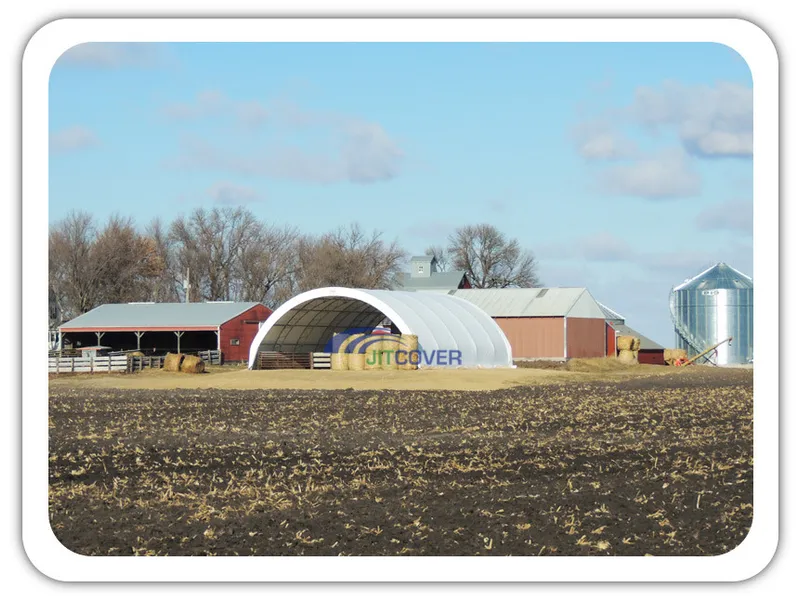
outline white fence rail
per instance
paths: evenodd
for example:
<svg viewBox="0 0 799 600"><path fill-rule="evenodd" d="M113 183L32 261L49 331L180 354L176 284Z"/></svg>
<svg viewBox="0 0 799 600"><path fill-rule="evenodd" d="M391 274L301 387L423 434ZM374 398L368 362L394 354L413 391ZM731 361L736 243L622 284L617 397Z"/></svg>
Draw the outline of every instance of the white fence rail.
<svg viewBox="0 0 799 600"><path fill-rule="evenodd" d="M129 365L128 356L121 356L81 357L48 357L48 373L78 373L115 372L125 372L129 370Z"/></svg>
<svg viewBox="0 0 799 600"><path fill-rule="evenodd" d="M312 355L312 362L311 369L331 369L331 354L323 352L313 352Z"/></svg>

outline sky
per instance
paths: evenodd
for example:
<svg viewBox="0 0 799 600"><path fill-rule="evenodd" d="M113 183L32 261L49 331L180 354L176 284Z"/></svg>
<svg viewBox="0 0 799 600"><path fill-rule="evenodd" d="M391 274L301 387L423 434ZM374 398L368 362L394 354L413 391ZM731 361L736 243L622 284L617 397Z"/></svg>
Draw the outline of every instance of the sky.
<svg viewBox="0 0 799 600"><path fill-rule="evenodd" d="M752 77L746 62L730 47L708 43L229 43L187 44L93 43L73 47L58 59L50 75L49 223L57 222L74 209L89 211L101 223L113 214L132 216L142 228L156 216L167 222L198 207L244 206L264 221L316 234L356 221L417 255L465 224L490 223L534 254L544 286L586 286L595 299L625 316L628 325L668 348L675 343L667 302L671 288L720 260L752 276Z"/></svg>

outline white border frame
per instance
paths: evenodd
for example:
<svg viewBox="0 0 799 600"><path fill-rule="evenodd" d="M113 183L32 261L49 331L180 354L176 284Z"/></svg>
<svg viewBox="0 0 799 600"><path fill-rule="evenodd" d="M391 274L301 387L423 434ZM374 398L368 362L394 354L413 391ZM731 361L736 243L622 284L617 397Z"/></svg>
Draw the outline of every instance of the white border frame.
<svg viewBox="0 0 799 600"><path fill-rule="evenodd" d="M71 46L88 41L276 41L419 42L423 41L638 42L717 42L733 48L748 62L754 86L754 263L759 287L770 292L759 295L754 311L758 332L770 331L768 352L762 335L755 335L755 355L769 359L758 363L754 381L754 470L754 520L748 537L733 551L716 557L131 557L87 557L73 553L59 543L50 529L48 514L48 382L39 363L31 360L22 363L23 464L23 545L34 566L49 577L64 581L611 581L741 581L756 575L768 565L778 546L779 429L777 333L779 329L778 128L778 63L776 49L767 35L755 25L741 19L429 19L319 19L88 19L58 20L43 26L31 39L23 55L22 204L23 230L23 356L38 356L44 338L47 290L48 109L49 72L58 57Z"/></svg>

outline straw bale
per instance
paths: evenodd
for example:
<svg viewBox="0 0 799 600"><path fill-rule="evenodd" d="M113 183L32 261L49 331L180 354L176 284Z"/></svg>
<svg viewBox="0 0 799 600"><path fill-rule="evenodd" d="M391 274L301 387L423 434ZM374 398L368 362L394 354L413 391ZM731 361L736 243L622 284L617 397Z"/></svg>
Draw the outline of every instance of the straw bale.
<svg viewBox="0 0 799 600"><path fill-rule="evenodd" d="M383 358L381 366L381 369L386 370L397 370L398 366L396 362L396 353L400 348L400 342L398 337L393 335L387 336L385 340L382 341Z"/></svg>
<svg viewBox="0 0 799 600"><path fill-rule="evenodd" d="M639 337L635 337L634 336L632 345L631 350L636 351L638 351L640 348L641 341Z"/></svg>
<svg viewBox="0 0 799 600"><path fill-rule="evenodd" d="M414 370L418 369L418 361L416 352L418 352L418 336L413 334L401 334L399 348L406 353L403 357L404 364L398 364L398 369L403 370ZM415 354L411 354L412 351Z"/></svg>
<svg viewBox="0 0 799 600"><path fill-rule="evenodd" d="M384 341L382 339L371 344L365 348L365 370L378 370L382 369L382 364L384 359L382 353Z"/></svg>
<svg viewBox="0 0 799 600"><path fill-rule="evenodd" d="M180 371L186 373L201 373L205 372L205 362L197 356L187 355L184 358L180 366Z"/></svg>
<svg viewBox="0 0 799 600"><path fill-rule="evenodd" d="M185 354L168 353L164 360L163 370L166 371L176 372L180 371L180 367L182 362L185 358Z"/></svg>
<svg viewBox="0 0 799 600"><path fill-rule="evenodd" d="M345 353L331 353L331 370L348 370L349 366L349 360L350 356Z"/></svg>
<svg viewBox="0 0 799 600"><path fill-rule="evenodd" d="M363 371L365 367L366 354L352 353L348 355L348 361L349 370L356 371Z"/></svg>
<svg viewBox="0 0 799 600"><path fill-rule="evenodd" d="M339 353L343 353L352 354L352 353L349 347L351 343L359 339L364 339L366 336L362 333L357 333L349 336L345 338L338 350Z"/></svg>
<svg viewBox="0 0 799 600"><path fill-rule="evenodd" d="M637 358L632 350L622 350L619 352L618 359L619 361L625 364L635 364L638 362Z"/></svg>
<svg viewBox="0 0 799 600"><path fill-rule="evenodd" d="M628 350L632 350L633 340L634 338L631 336L617 336L617 348L621 351Z"/></svg>

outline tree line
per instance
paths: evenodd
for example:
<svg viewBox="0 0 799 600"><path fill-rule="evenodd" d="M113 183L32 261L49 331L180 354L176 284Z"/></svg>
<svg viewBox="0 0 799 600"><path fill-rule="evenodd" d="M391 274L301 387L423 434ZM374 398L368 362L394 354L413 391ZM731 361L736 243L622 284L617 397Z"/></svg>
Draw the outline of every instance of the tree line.
<svg viewBox="0 0 799 600"><path fill-rule="evenodd" d="M367 231L355 222L320 235L302 234L297 228L265 223L244 207L226 207L209 209L199 208L166 224L157 218L140 230L132 218L115 215L102 224L86 211L74 211L49 228L49 273L50 319L54 322L66 321L104 303L146 302L184 302L187 296L190 302L224 300L261 302L274 308L302 291L328 286L385 289L397 287L409 255L397 240L388 241L379 230ZM489 224L457 227L443 245L427 247L426 253L435 256L440 270L464 270L472 287L533 287L540 284L533 254Z"/></svg>

